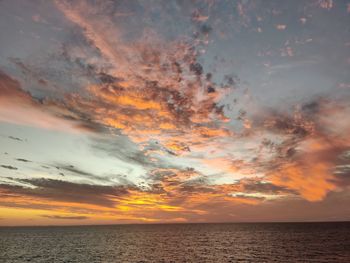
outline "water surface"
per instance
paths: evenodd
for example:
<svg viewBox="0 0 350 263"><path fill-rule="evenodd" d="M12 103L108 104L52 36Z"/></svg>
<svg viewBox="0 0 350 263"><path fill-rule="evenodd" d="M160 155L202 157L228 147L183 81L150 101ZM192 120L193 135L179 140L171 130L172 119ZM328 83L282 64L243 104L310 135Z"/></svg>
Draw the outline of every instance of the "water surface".
<svg viewBox="0 0 350 263"><path fill-rule="evenodd" d="M350 262L350 223L279 223L255 224L181 224L159 225L129 225L95 226L47 227L26 227L0 228L0 262L134 262L266 262Z"/></svg>

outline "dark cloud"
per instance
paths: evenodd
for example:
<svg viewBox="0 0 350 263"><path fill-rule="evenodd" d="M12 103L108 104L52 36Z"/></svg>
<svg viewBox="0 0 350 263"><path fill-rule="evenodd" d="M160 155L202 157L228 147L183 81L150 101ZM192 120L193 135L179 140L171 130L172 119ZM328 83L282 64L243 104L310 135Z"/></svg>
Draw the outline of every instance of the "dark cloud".
<svg viewBox="0 0 350 263"><path fill-rule="evenodd" d="M106 127L98 123L91 120L91 116L88 115L84 113L78 111L72 108L70 108L68 112L65 110L68 106L58 101L50 101L50 104L59 109L59 110L54 112L54 114L58 117L68 121L71 121L75 123L75 127L81 130L94 133L103 133L107 131ZM60 109L64 109L61 113Z"/></svg>
<svg viewBox="0 0 350 263"><path fill-rule="evenodd" d="M109 174L104 176L100 176L80 169L72 165L66 164L55 164L54 166L57 170L64 171L59 173L60 175L64 176L69 174L71 176L78 176L82 178L90 181L94 183L115 184L116 181L120 183L122 185L133 185L133 183L132 183L121 175L115 175Z"/></svg>
<svg viewBox="0 0 350 263"><path fill-rule="evenodd" d="M0 165L0 167L11 170L18 170L18 168L16 167L14 167L10 165Z"/></svg>
<svg viewBox="0 0 350 263"><path fill-rule="evenodd" d="M22 162L32 162L32 161L25 159L21 158L17 158L16 160Z"/></svg>
<svg viewBox="0 0 350 263"><path fill-rule="evenodd" d="M17 185L0 184L0 192L3 194L24 196L49 200L66 202L90 204L99 205L97 206L113 207L117 202L111 199L112 197L116 199L120 198L128 194L128 188L123 186L108 186L98 185L82 184L50 179L13 179L19 183L26 184L32 187L25 187Z"/></svg>
<svg viewBox="0 0 350 263"><path fill-rule="evenodd" d="M102 72L98 74L98 76L100 80L103 84L110 84L117 83L117 82L119 79L111 75L110 75ZM121 78L120 81L122 81Z"/></svg>
<svg viewBox="0 0 350 263"><path fill-rule="evenodd" d="M8 136L8 138L13 140L20 141L24 141L20 138L12 136Z"/></svg>
<svg viewBox="0 0 350 263"><path fill-rule="evenodd" d="M198 63L194 63L190 64L190 70L193 72L197 75L202 75L203 71L203 68L201 64L197 62Z"/></svg>
<svg viewBox="0 0 350 263"><path fill-rule="evenodd" d="M130 164L143 165L141 166L152 167L156 165L148 159L150 158L145 155L145 151L140 150L133 142L131 142L129 138L125 136L114 136L114 139L96 138L93 141L92 147L97 150L99 150L103 152L120 160Z"/></svg>
<svg viewBox="0 0 350 263"><path fill-rule="evenodd" d="M190 195L198 193L201 193L214 194L218 192L215 188L216 187L205 185L207 184L200 184L202 185L197 184L187 183L183 183L179 188L179 192L184 194L186 193Z"/></svg>
<svg viewBox="0 0 350 263"><path fill-rule="evenodd" d="M290 135L301 138L306 136L310 134L311 130L307 129L309 128L304 126L305 123L300 121L301 120L295 120L292 116L275 112L274 113L270 113L268 118L265 121L265 127L277 133Z"/></svg>
<svg viewBox="0 0 350 263"><path fill-rule="evenodd" d="M80 119L78 124L75 126L79 129L84 130L89 132L98 133L103 133L107 130L103 126L97 123L87 120Z"/></svg>
<svg viewBox="0 0 350 263"><path fill-rule="evenodd" d="M206 35L210 33L210 31L211 33L213 29L210 25L206 24L204 24L200 26L200 31L201 33Z"/></svg>
<svg viewBox="0 0 350 263"><path fill-rule="evenodd" d="M91 173L81 170L80 169L75 167L71 165L65 165L59 164L54 166L58 169L61 169L77 175L79 175L83 177L88 179L101 180L102 178Z"/></svg>
<svg viewBox="0 0 350 263"><path fill-rule="evenodd" d="M319 113L320 107L320 102L319 100L315 100L304 104L303 106L302 104L301 110L305 113L309 115L315 115Z"/></svg>
<svg viewBox="0 0 350 263"><path fill-rule="evenodd" d="M146 180L151 188L146 191L159 194L162 193L172 197L176 199L186 200L186 197L200 193L204 193L211 194L221 192L213 185L209 185L209 181L208 177L203 175L197 171L192 168L182 169L154 169L147 175Z"/></svg>
<svg viewBox="0 0 350 263"><path fill-rule="evenodd" d="M255 192L269 194L273 194L290 193L294 193L294 192L285 187L275 185L271 183L265 182L267 183L262 183L261 181L253 180L255 181L243 180L242 184L244 189L247 193L251 192Z"/></svg>

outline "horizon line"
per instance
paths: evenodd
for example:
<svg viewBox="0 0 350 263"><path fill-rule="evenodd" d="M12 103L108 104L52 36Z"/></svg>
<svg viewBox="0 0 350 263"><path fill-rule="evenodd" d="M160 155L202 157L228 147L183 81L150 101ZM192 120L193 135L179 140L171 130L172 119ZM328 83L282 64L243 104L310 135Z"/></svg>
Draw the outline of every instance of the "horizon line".
<svg viewBox="0 0 350 263"><path fill-rule="evenodd" d="M350 220L343 220L335 221L337 220L329 221L322 220L318 221L313 221L248 221L226 222L179 222L151 223L126 223L104 224L71 224L63 225L65 224L39 225L0 225L0 228L5 228L28 227L85 227L106 226L122 226L145 225L171 225L204 224L301 224L324 223L350 223Z"/></svg>

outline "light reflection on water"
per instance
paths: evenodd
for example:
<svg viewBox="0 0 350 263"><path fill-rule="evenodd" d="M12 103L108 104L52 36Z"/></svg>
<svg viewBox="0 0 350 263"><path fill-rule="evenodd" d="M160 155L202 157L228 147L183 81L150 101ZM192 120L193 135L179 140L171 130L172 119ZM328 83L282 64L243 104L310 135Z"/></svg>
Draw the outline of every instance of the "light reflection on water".
<svg viewBox="0 0 350 263"><path fill-rule="evenodd" d="M126 225L104 226L54 227L34 227L0 228L0 262L134 262L292 262L350 262L350 223L270 223L268 224L185 224L163 225Z"/></svg>

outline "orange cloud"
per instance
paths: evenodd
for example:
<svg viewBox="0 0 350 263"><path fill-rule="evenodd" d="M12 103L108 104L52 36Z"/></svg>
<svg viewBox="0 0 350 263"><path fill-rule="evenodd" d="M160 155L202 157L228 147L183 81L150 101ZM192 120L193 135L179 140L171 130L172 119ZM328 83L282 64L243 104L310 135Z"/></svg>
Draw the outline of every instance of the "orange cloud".
<svg viewBox="0 0 350 263"><path fill-rule="evenodd" d="M301 132L306 137L299 141L296 152L291 159L283 161L279 167L267 173L267 178L273 183L294 190L306 199L310 201L318 201L323 200L330 191L334 191L338 189L336 182L335 170L337 165L340 161L340 155L350 149L350 141L348 135L350 128L349 122L343 121L348 119L348 114L350 109L341 103L335 104L328 101L321 101L314 105L309 105L310 109L315 110L316 105L318 113L312 116L313 120L313 124L303 119L300 115L296 115L298 122L303 129L308 132ZM286 127L289 134L289 130L292 126Z"/></svg>
<svg viewBox="0 0 350 263"><path fill-rule="evenodd" d="M286 187L299 193L301 196L310 201L319 201L325 198L326 194L331 191L337 188L331 181L332 177L331 168L330 166L324 163L311 163L303 167L302 165L294 164L288 164L281 166L278 170L271 172L268 178L273 184Z"/></svg>

